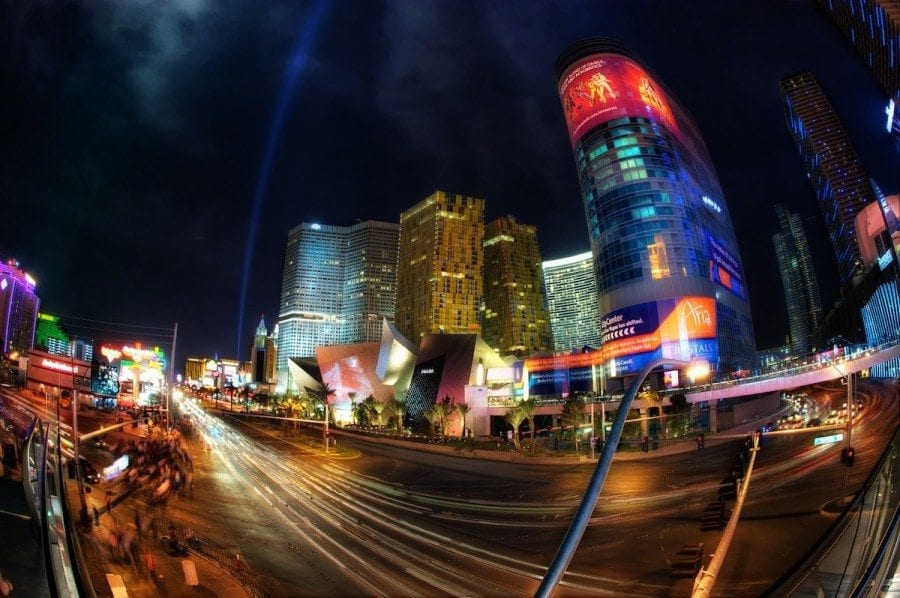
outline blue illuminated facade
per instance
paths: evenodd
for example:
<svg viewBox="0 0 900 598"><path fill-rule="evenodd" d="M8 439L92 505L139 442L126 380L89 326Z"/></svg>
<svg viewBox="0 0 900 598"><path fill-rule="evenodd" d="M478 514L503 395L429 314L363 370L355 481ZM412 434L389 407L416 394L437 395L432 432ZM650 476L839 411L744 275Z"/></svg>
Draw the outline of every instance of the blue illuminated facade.
<svg viewBox="0 0 900 598"><path fill-rule="evenodd" d="M716 341L715 369L728 371L751 368L755 355L754 334L745 278L728 210L709 156L695 124L630 50L607 38L591 38L576 43L561 54L556 63L557 78L578 169L598 286L601 320L641 304L667 301L687 296L715 299Z"/></svg>

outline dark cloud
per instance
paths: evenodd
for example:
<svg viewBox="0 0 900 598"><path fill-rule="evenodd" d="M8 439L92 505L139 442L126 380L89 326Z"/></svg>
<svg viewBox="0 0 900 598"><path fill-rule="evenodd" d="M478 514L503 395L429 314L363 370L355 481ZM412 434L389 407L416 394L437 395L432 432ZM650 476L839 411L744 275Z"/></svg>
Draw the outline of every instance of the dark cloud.
<svg viewBox="0 0 900 598"><path fill-rule="evenodd" d="M882 93L843 37L813 3L673 2L415 2L397 1L331 3L305 62L275 155L253 255L244 330L264 311L271 326L276 312L286 231L304 220L349 225L358 218L390 220L437 188L486 197L488 219L507 213L539 226L544 257L557 258L589 248L575 167L555 89L553 62L560 50L582 36L611 34L634 49L695 117L712 156L735 224L750 287L760 347L781 342L786 326L782 292L770 240L775 224L769 206L780 201L806 218L827 301L835 299L834 268L814 198L783 123L777 79L800 69L810 69L819 77L851 131L866 166L887 190L897 190L892 150L881 130ZM237 0L7 3L0 7L0 34L11 42L2 51L0 190L6 223L0 254L15 256L38 277L44 307L51 312L156 325L181 324L180 354L233 354L243 256L266 139L292 49L308 15L309 4L283 0L261 4Z"/></svg>

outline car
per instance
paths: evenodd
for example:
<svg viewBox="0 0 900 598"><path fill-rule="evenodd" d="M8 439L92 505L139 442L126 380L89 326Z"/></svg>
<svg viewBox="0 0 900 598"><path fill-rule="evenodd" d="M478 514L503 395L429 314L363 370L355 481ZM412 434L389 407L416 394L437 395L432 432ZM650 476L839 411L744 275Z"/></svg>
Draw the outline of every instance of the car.
<svg viewBox="0 0 900 598"><path fill-rule="evenodd" d="M82 457L80 461L80 465L82 481L91 484L99 484L101 480L101 476L95 466L86 459Z"/></svg>
<svg viewBox="0 0 900 598"><path fill-rule="evenodd" d="M85 442L85 444L91 447L100 449L105 450L109 450L109 444L100 437L96 437L90 439Z"/></svg>

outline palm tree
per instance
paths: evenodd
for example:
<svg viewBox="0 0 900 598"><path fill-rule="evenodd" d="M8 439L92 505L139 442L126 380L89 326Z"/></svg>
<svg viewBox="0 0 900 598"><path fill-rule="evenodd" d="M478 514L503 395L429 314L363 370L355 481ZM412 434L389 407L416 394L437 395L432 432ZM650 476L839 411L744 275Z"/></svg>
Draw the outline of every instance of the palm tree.
<svg viewBox="0 0 900 598"><path fill-rule="evenodd" d="M403 421L405 413L405 402L395 396L386 403L387 406L394 415L395 419L395 424L398 434L401 434L403 430Z"/></svg>
<svg viewBox="0 0 900 598"><path fill-rule="evenodd" d="M453 410L456 416L459 420L461 425L459 438L461 439L465 436L466 426L466 417L470 411L470 406L466 403L457 403L453 405Z"/></svg>
<svg viewBox="0 0 900 598"><path fill-rule="evenodd" d="M435 420L438 425L441 437L443 437L445 433L446 421L451 413L452 398L449 396L445 396L442 400L435 403L432 409L433 409Z"/></svg>
<svg viewBox="0 0 900 598"><path fill-rule="evenodd" d="M525 418L524 411L518 406L509 410L505 416L505 420L513 427L513 434L514 446L518 451L520 447L519 436L519 427Z"/></svg>
<svg viewBox="0 0 900 598"><path fill-rule="evenodd" d="M323 445L324 443L326 450L328 450L329 424L329 411L328 407L329 403L329 398L334 397L337 391L326 382L323 382L321 389L309 393L316 399L324 405Z"/></svg>
<svg viewBox="0 0 900 598"><path fill-rule="evenodd" d="M429 424L428 431L430 436L434 436L435 426L437 419L436 413L434 407L432 407L427 409L423 412L423 416Z"/></svg>
<svg viewBox="0 0 900 598"><path fill-rule="evenodd" d="M527 420L529 427L532 444L535 437L535 431L534 412L537 404L533 398L528 399L523 401L519 404L519 408L522 412L525 420Z"/></svg>
<svg viewBox="0 0 900 598"><path fill-rule="evenodd" d="M383 428L385 424L385 413L386 403L384 403L373 400L371 407L372 412L374 415L374 419L379 428Z"/></svg>

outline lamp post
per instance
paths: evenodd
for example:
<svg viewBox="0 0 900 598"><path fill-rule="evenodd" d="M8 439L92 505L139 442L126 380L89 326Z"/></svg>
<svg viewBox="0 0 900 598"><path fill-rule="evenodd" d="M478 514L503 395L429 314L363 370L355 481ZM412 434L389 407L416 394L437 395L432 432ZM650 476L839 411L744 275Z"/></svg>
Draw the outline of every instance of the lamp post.
<svg viewBox="0 0 900 598"><path fill-rule="evenodd" d="M656 358L647 363L638 373L627 390L619 406L608 440L605 444L600 458L590 480L582 501L564 538L535 595L540 598L549 598L565 573L568 566L572 559L585 530L608 473L632 403L646 376L654 369L665 364L690 366L695 369L693 377L700 377L701 362L666 358ZM705 371L709 372L709 365L706 361Z"/></svg>
<svg viewBox="0 0 900 598"><path fill-rule="evenodd" d="M74 449L75 469L79 497L80 501L79 518L81 523L87 525L91 524L84 495L84 487L82 474L80 464L80 448L78 421L78 406L79 400L77 392L78 384L77 372L75 362L75 343L73 338L70 348L70 361L72 376L73 387L72 392L72 440ZM59 426L59 420L57 420L57 426Z"/></svg>
<svg viewBox="0 0 900 598"><path fill-rule="evenodd" d="M853 388L854 380L853 372L848 371L845 375L836 364L832 364L832 367L842 376L846 378L847 394L847 416L848 418L846 427L847 431L847 439L844 451L848 454L851 449L852 433L853 422L854 392ZM842 484L842 488L840 500L841 506L845 502L849 471L849 466L845 464Z"/></svg>

